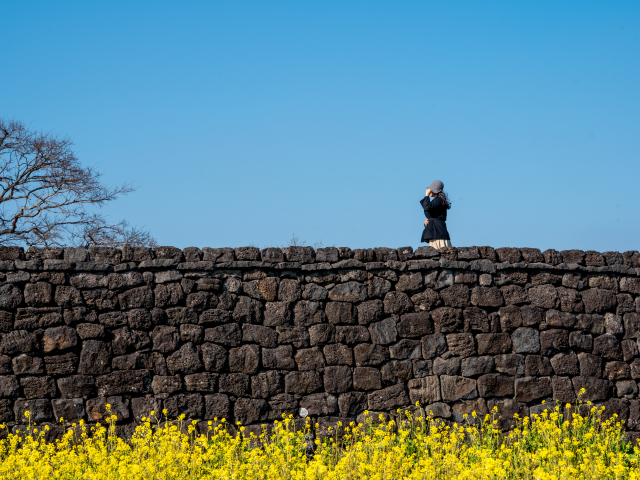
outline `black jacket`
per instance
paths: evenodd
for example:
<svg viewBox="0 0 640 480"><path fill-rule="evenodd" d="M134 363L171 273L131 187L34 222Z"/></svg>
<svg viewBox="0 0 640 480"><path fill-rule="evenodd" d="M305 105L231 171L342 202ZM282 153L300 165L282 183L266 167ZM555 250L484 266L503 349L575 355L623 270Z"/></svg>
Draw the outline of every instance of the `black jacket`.
<svg viewBox="0 0 640 480"><path fill-rule="evenodd" d="M427 242L431 239L436 239L451 240L446 226L447 210L448 210L441 198L436 197L432 200L428 197L424 197L420 202L424 210L425 216L429 221L428 225L424 229L422 236L421 242Z"/></svg>

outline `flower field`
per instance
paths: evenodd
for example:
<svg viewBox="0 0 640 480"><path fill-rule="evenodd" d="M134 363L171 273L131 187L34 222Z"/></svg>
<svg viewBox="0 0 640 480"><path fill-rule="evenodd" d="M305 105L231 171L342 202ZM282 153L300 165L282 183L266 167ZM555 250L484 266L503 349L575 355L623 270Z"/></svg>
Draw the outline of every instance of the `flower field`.
<svg viewBox="0 0 640 480"><path fill-rule="evenodd" d="M309 433L316 427L307 422L304 428L296 430L293 417L283 418L271 432L264 431L260 438L228 434L224 422L208 423L207 434L198 434L195 422L185 425L145 418L129 442L115 436L114 416L107 425L89 428L82 423L69 430L62 440L50 444L43 441L44 432L33 426L24 434L9 436L0 442L0 479L124 479L443 479L636 479L640 477L638 461L640 449L624 442L621 425L614 417L604 422L601 409L586 404L581 407L558 406L531 418L517 419L516 427L506 435L496 428L495 411L481 420L472 414L465 425L446 426L416 410L402 414L403 420L386 422L368 416L364 424L339 425L320 440Z"/></svg>

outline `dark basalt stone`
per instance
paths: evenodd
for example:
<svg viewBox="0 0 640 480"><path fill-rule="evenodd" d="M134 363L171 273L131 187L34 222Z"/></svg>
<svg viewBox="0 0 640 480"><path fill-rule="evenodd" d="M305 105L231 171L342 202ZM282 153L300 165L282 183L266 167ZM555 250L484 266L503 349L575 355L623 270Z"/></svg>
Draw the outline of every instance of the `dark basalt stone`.
<svg viewBox="0 0 640 480"><path fill-rule="evenodd" d="M130 435L141 417L166 409L170 416L182 413L193 419L239 421L258 432L262 423L281 419L282 414L298 416L302 407L321 425L319 436L325 435L333 420L355 420L367 409L394 419L398 408L414 409L416 400L439 418L461 422L465 413L500 407L499 428L513 427L512 414L540 413L542 400L573 403L583 388L582 400L605 405L605 418L616 413L628 429L640 429L640 349L640 253L514 248L468 247L437 250L430 247L390 249L313 248L296 246L285 248L107 248L28 249L0 246L0 266L4 272L0 288L0 421L15 425L27 409L37 422L51 422L62 416L68 421L103 421L107 402L118 416L117 432Z"/></svg>

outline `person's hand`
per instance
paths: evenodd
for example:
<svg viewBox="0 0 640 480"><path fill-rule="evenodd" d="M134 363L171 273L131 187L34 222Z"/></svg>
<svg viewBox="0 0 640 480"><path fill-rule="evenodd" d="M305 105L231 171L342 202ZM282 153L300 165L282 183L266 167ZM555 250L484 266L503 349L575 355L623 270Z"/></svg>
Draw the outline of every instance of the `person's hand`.
<svg viewBox="0 0 640 480"><path fill-rule="evenodd" d="M430 197L431 191L431 189L429 188L427 188L426 193L427 198L429 195Z"/></svg>
<svg viewBox="0 0 640 480"><path fill-rule="evenodd" d="M429 220L427 220L429 219L425 220L424 225L426 227L428 226Z"/></svg>

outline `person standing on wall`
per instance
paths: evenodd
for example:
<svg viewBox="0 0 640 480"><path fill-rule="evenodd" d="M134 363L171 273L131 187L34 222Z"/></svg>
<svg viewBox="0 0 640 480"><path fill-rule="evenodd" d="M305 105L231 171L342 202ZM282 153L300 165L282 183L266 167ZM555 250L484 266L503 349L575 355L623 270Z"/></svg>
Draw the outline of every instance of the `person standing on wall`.
<svg viewBox="0 0 640 480"><path fill-rule="evenodd" d="M424 223L425 227L422 236L421 242L429 243L430 246L439 249L452 246L446 224L447 215L447 211L451 206L446 194L443 191L444 185L442 181L434 180L426 191L426 195L420 202L424 210L425 215L427 219Z"/></svg>

